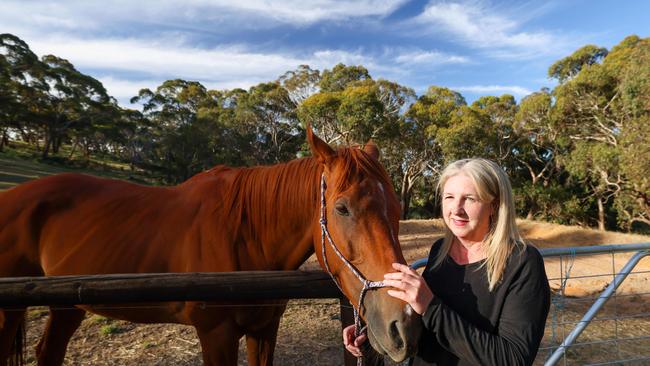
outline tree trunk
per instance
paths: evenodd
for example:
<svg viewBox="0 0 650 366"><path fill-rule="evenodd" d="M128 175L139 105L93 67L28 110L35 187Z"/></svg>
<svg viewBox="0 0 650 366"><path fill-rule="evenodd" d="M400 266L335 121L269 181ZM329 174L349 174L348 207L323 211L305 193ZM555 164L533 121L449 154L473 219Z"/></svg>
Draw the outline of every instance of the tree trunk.
<svg viewBox="0 0 650 366"><path fill-rule="evenodd" d="M70 153L68 157L69 160L72 160L74 153L79 144L79 139L75 139L75 141L71 149Z"/></svg>
<svg viewBox="0 0 650 366"><path fill-rule="evenodd" d="M7 145L8 145L8 136L6 130L3 130L2 132L2 136L0 139L0 152L3 152L4 146Z"/></svg>
<svg viewBox="0 0 650 366"><path fill-rule="evenodd" d="M603 199L599 197L597 200L598 208L598 229L602 231L605 231L605 214L604 205L602 200Z"/></svg>
<svg viewBox="0 0 650 366"><path fill-rule="evenodd" d="M58 154L62 141L62 137L57 134L57 136L53 138L52 150L53 154Z"/></svg>
<svg viewBox="0 0 650 366"><path fill-rule="evenodd" d="M43 159L47 159L49 155L50 145L51 147L51 142L52 138L49 131L46 131L44 144L42 153L42 157Z"/></svg>
<svg viewBox="0 0 650 366"><path fill-rule="evenodd" d="M87 163L89 163L90 157L90 141L84 140L82 144L83 150L84 161Z"/></svg>

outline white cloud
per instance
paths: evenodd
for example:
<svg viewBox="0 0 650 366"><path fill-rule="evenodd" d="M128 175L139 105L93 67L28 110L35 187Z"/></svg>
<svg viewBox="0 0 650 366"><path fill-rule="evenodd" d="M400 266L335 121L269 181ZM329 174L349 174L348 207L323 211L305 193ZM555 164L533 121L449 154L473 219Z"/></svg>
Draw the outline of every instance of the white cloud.
<svg viewBox="0 0 650 366"><path fill-rule="evenodd" d="M532 93L532 91L526 88L520 86L506 85L476 85L472 86L462 86L450 87L450 89L461 92L467 92L479 94L505 94L503 93L511 94L518 97L523 97L528 95Z"/></svg>
<svg viewBox="0 0 650 366"><path fill-rule="evenodd" d="M106 76L97 78L103 85L106 89L109 95L117 99L123 107L130 107L129 99L137 95L140 89L148 88L153 90L165 80L160 79L138 80L137 81L124 79L112 76Z"/></svg>
<svg viewBox="0 0 650 366"><path fill-rule="evenodd" d="M416 22L424 26L431 33L443 32L449 34L472 47L483 49L493 56L498 57L530 57L556 50L558 45L566 43L559 37L543 31L531 32L520 31L522 24L503 12L499 13L495 10L480 2L449 3L437 3L432 1L426 7L422 13L415 18Z"/></svg>
<svg viewBox="0 0 650 366"><path fill-rule="evenodd" d="M147 1L115 0L108 2L66 0L68 1L41 1L3 0L0 21L4 28L13 28L20 26L35 32L55 27L60 31L65 29L80 30L111 31L109 27L117 24L137 22L143 24L171 25L188 29L219 33L226 24L242 29L255 29L284 24L303 26L322 21L337 21L367 17L386 17L409 0L353 0L349 1L331 0L314 0L310 1L296 0L193 0L181 2L170 0Z"/></svg>
<svg viewBox="0 0 650 366"><path fill-rule="evenodd" d="M273 80L290 70L295 70L300 64L306 64L315 69L331 68L338 63L350 65L364 65L374 77L392 78L404 74L403 68L391 65L391 60L387 60L367 54L361 50L353 51L330 49L323 49L301 55L277 52L260 52L252 51L250 46L240 45L217 47L205 49L189 46L183 42L181 38L162 38L155 41L136 39L78 39L54 35L50 37L30 41L30 47L37 55L54 54L71 62L82 72L92 75L102 82L109 92L113 96L124 106L130 106L128 100L144 88L154 89L166 80L176 78L199 81L209 89L218 89L247 88L258 83Z"/></svg>
<svg viewBox="0 0 650 366"><path fill-rule="evenodd" d="M447 64L470 63L469 59L465 57L436 51L429 51L417 50L415 51L407 51L396 56L394 61L400 64L411 65L434 65Z"/></svg>
<svg viewBox="0 0 650 366"><path fill-rule="evenodd" d="M174 77L215 81L245 78L253 76L268 78L270 74L276 77L288 70L308 61L304 59L278 54L261 53L249 51L243 46L218 47L207 49L192 47L167 39L161 39L155 42L135 39L75 39L54 37L29 42L33 51L40 55L51 53L69 60L79 69L112 70L116 72L127 72L160 77Z"/></svg>
<svg viewBox="0 0 650 366"><path fill-rule="evenodd" d="M358 17L373 16L383 17L390 14L408 0L359 0L355 1L315 0L308 1L300 0L278 0L274 1L264 0L254 0L240 1L220 0L218 1L197 1L193 2L239 11L258 14L284 22L305 24L325 20L340 20Z"/></svg>

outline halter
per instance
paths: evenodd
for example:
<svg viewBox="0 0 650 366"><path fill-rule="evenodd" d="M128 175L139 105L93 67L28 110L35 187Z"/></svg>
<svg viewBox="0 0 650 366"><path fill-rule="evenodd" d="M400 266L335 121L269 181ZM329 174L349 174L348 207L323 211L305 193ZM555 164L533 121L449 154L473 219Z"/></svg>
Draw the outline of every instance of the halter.
<svg viewBox="0 0 650 366"><path fill-rule="evenodd" d="M364 332L367 326L361 327L361 321L360 314L363 304L363 300L367 291L371 289L386 287L383 281L369 281L343 256L332 239L327 226L325 192L326 186L324 173L321 176L321 206L320 219L321 233L322 255L325 268L341 292L343 291L341 286L330 270L327 259L325 249L325 237L330 244L332 248L339 258L359 280L363 285L360 293L357 307L353 306L353 310L355 322L355 338ZM362 364L361 358L357 359L357 366Z"/></svg>

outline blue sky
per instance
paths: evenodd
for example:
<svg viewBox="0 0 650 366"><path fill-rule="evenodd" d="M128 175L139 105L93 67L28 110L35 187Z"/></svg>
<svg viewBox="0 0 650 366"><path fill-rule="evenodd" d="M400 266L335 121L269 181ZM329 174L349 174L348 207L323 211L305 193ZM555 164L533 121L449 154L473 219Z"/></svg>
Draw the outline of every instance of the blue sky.
<svg viewBox="0 0 650 366"><path fill-rule="evenodd" d="M0 13L0 32L14 34L26 41L37 55L53 54L68 59L80 70L102 81L108 90L125 107L136 107L127 102L142 88L155 88L165 80L179 78L198 81L211 89L247 88L260 82L271 81L304 63L322 71L340 62L350 65L365 65L375 79L384 78L412 88L420 95L431 85L448 87L460 92L469 102L483 95L512 94L518 99L543 87L554 87L554 82L546 77L547 68L554 62L587 43L610 48L629 34L650 37L650 1L596 1L580 0L525 2L506 1L368 0L345 1L325 0L237 0L142 1L122 0L87 1L43 1L3 0Z"/></svg>

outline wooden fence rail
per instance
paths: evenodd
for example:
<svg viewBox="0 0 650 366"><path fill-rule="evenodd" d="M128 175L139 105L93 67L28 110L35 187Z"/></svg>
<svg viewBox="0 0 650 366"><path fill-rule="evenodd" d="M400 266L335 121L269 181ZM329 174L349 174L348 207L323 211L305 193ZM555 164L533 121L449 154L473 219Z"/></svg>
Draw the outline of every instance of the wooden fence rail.
<svg viewBox="0 0 650 366"><path fill-rule="evenodd" d="M71 276L35 277L0 278L0 307L51 305L101 304L173 301L243 301L318 298L341 298L341 293L328 275L321 271L243 271L241 272L206 273L178 273L122 274Z"/></svg>
<svg viewBox="0 0 650 366"><path fill-rule="evenodd" d="M85 304L102 304L145 303L167 301L201 301L250 302L287 299L328 298L338 298L340 302L340 316L342 328L354 323L351 305L326 273L321 271L242 271L238 272L206 273L171 273L119 274L70 276L0 278L0 308L4 308L47 305L58 306ZM344 363L349 366L356 365L356 359L348 352L344 350Z"/></svg>

